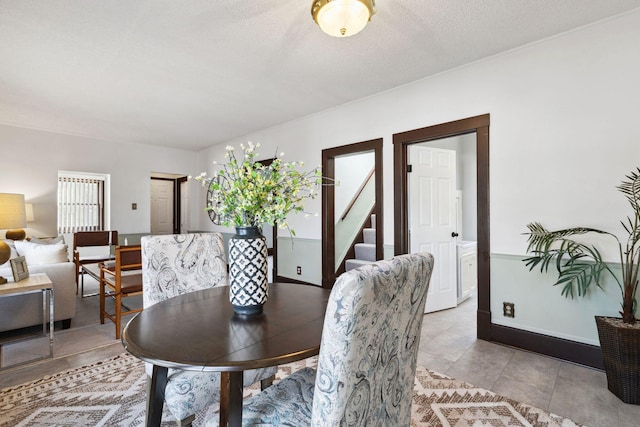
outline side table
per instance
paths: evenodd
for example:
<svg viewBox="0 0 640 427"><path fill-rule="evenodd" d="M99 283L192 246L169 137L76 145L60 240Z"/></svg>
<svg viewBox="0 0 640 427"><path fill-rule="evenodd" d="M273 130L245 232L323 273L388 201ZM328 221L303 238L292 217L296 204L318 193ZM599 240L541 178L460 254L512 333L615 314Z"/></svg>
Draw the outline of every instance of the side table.
<svg viewBox="0 0 640 427"><path fill-rule="evenodd" d="M36 335L0 343L0 364L2 360L2 345L39 337L46 337L47 333L47 318L46 314L47 308L47 291L49 294L49 322L50 326L49 331L49 356L44 356L15 364L10 365L11 367L41 359L49 358L53 358L54 336L54 296L53 285L48 276L44 273L39 273L28 276L29 277L18 282L8 281L6 284L0 285L0 297L42 292L42 335ZM0 371L6 367L0 366Z"/></svg>
<svg viewBox="0 0 640 427"><path fill-rule="evenodd" d="M111 267L115 267L115 261L111 260L109 260L99 263L83 264L81 268L80 283L80 294L82 298L97 296L100 294L100 291L88 294L84 294L84 275L86 274L93 278L98 284L100 289L101 286L100 281L100 266L103 264Z"/></svg>
<svg viewBox="0 0 640 427"><path fill-rule="evenodd" d="M88 294L84 294L84 275L87 274L98 282L100 287L100 270L99 263L92 263L90 264L84 264L81 266L80 283L80 294L82 298L90 297L99 295L99 292Z"/></svg>

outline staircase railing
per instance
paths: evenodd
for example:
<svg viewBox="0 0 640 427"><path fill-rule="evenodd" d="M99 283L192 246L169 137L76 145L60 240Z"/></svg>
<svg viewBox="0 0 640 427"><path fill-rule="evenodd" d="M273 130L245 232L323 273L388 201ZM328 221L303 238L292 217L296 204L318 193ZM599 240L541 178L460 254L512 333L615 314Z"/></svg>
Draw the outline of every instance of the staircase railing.
<svg viewBox="0 0 640 427"><path fill-rule="evenodd" d="M343 220L347 217L349 213L364 190L375 174L375 168L372 168L351 200L340 217L341 220Z"/></svg>
<svg viewBox="0 0 640 427"><path fill-rule="evenodd" d="M356 195L349 204L340 220L336 222L335 229L335 271L337 272L343 264L351 248L355 245L356 241L361 234L361 230L366 222L370 219L371 212L375 205L375 180L371 179L375 174L375 168L366 178L356 193Z"/></svg>

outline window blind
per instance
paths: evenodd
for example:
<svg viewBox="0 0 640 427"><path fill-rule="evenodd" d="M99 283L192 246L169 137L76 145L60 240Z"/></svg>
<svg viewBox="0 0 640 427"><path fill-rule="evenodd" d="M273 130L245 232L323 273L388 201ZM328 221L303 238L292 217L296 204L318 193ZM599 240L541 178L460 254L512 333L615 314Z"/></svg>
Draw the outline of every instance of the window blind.
<svg viewBox="0 0 640 427"><path fill-rule="evenodd" d="M59 174L58 179L58 233L72 233L80 231L95 231L104 229L104 179L92 176L90 177L68 176Z"/></svg>

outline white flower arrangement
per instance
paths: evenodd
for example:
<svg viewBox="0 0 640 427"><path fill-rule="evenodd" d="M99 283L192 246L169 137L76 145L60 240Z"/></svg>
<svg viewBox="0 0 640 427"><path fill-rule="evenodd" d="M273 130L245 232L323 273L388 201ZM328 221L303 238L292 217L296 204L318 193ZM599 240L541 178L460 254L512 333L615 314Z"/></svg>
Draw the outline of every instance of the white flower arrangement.
<svg viewBox="0 0 640 427"><path fill-rule="evenodd" d="M218 216L222 225L241 227L251 226L260 227L264 224L276 225L290 230L291 235L295 235L294 230L290 229L286 221L287 216L293 212L304 212L304 199L315 199L319 193L315 189L322 184L322 175L319 167L306 172L299 171L297 167L304 167L304 162L282 162L283 153L275 157L270 164L265 165L255 160L257 154L256 150L260 145L249 142L248 146L240 145L244 155L241 161L236 157L234 147L227 145L225 156L227 163L219 165L219 169L210 177L204 172L195 178L213 194L208 201L206 209L211 210Z"/></svg>

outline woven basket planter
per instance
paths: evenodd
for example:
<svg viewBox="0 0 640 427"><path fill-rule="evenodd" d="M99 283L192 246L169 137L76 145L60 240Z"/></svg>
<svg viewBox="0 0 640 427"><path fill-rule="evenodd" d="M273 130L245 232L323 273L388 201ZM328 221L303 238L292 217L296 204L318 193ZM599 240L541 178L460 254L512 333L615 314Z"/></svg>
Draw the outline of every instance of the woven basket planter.
<svg viewBox="0 0 640 427"><path fill-rule="evenodd" d="M630 404L640 404L640 324L632 325L626 325L618 318L595 316L608 385L608 389L624 402Z"/></svg>

